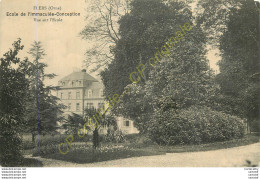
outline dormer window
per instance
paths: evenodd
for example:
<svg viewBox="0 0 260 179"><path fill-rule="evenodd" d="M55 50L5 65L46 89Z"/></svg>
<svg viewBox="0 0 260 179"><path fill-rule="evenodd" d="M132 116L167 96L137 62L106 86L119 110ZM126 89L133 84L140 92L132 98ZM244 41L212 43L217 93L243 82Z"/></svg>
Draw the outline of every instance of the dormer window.
<svg viewBox="0 0 260 179"><path fill-rule="evenodd" d="M74 81L73 80L71 84L72 84L73 87L74 85Z"/></svg>
<svg viewBox="0 0 260 179"><path fill-rule="evenodd" d="M92 90L90 88L88 91L88 98L91 98L92 96Z"/></svg>

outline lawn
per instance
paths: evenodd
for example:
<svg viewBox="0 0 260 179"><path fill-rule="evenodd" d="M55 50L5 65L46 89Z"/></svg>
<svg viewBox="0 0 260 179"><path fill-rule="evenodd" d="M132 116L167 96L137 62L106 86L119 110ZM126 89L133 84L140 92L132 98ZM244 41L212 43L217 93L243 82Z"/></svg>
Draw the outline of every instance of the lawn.
<svg viewBox="0 0 260 179"><path fill-rule="evenodd" d="M252 144L258 142L259 142L259 136L253 135L246 135L243 139L235 139L228 141L222 142L218 142L206 144L194 145L188 145L166 146L160 146L156 144L148 143L133 142L134 139L125 143L119 144L103 143L103 146L97 150L93 150L90 144L82 143L79 142L73 145L73 149L69 153L65 155L60 154L57 150L57 146L55 146L56 153L53 151L44 153L41 157L59 160L77 163L89 163L105 161L120 159L133 157L146 156L157 155L161 155L169 153L192 152L214 150L228 148ZM136 139L141 136L135 136Z"/></svg>

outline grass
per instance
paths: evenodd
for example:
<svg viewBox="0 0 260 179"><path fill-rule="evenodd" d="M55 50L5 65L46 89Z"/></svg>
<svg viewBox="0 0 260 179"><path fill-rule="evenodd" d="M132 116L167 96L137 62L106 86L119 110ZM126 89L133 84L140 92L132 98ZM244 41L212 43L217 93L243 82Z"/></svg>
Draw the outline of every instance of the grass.
<svg viewBox="0 0 260 179"><path fill-rule="evenodd" d="M158 150L167 153L176 153L191 152L206 151L223 149L236 147L241 146L243 146L259 142L259 136L251 135L247 135L243 138L239 139L228 140L230 141L218 142L211 143L196 145L186 145L168 146L164 146L162 147L158 146Z"/></svg>
<svg viewBox="0 0 260 179"><path fill-rule="evenodd" d="M116 151L106 152L95 151L91 149L87 150L83 150L85 151L80 150L76 150L72 151L65 155L61 155L60 153L50 154L44 157L47 158L55 159L59 160L71 162L82 164L83 163L89 163L105 161L134 157L147 156L164 154L157 151L142 149L121 150Z"/></svg>
<svg viewBox="0 0 260 179"><path fill-rule="evenodd" d="M42 162L36 159L30 158L24 158L21 165L19 166L15 166L18 167L42 167L43 166Z"/></svg>
<svg viewBox="0 0 260 179"><path fill-rule="evenodd" d="M105 161L120 159L134 157L145 156L158 155L162 155L168 153L194 152L201 151L205 151L222 149L235 147L247 145L259 142L259 136L253 135L247 135L241 139L234 139L229 141L221 142L217 142L205 144L195 145L188 145L166 146L160 146L155 144L151 144L138 143L138 144L131 142L125 143L120 145L110 144L105 145L97 150L93 150L90 145L86 146L79 143L73 146L73 148L67 155L63 155L58 152L54 153L49 153L41 157L47 158L65 161L77 163L89 163Z"/></svg>

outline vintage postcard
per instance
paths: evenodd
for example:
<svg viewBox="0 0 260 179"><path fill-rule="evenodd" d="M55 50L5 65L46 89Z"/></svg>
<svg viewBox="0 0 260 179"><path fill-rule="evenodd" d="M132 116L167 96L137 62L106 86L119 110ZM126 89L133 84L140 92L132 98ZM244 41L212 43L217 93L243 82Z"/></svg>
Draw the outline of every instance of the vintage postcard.
<svg viewBox="0 0 260 179"><path fill-rule="evenodd" d="M250 174L250 178L257 178L260 160L260 3L256 0L222 0L216 1L204 0L0 0L0 166L5 167L257 167ZM2 169L2 177L8 177L8 170ZM22 178L22 170L17 169L18 177Z"/></svg>

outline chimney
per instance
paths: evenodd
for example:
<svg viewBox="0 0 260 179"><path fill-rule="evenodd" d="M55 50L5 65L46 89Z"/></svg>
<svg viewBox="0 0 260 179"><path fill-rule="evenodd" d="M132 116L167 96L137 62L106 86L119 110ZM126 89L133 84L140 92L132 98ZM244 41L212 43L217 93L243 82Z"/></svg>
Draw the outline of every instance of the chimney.
<svg viewBox="0 0 260 179"><path fill-rule="evenodd" d="M81 71L86 73L86 69L82 69Z"/></svg>

